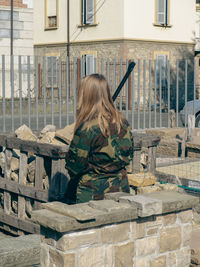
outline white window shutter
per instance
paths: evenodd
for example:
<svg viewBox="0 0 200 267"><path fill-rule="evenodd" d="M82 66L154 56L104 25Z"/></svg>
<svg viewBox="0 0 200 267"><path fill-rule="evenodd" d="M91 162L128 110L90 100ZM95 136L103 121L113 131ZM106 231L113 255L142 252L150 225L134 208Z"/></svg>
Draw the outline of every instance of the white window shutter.
<svg viewBox="0 0 200 267"><path fill-rule="evenodd" d="M86 17L85 24L93 24L94 22L94 0L86 0L86 15L85 13Z"/></svg>
<svg viewBox="0 0 200 267"><path fill-rule="evenodd" d="M166 0L157 0L157 23L160 24L166 24Z"/></svg>
<svg viewBox="0 0 200 267"><path fill-rule="evenodd" d="M86 75L90 75L90 74L94 73L94 56L92 55L86 55Z"/></svg>

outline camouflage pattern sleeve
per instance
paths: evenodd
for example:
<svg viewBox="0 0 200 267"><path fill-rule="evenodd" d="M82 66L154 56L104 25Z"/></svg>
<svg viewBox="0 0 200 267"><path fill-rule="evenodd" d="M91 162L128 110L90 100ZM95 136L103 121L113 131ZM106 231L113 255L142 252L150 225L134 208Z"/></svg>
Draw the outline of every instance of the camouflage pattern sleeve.
<svg viewBox="0 0 200 267"><path fill-rule="evenodd" d="M90 131L87 131L87 129L83 127L80 127L75 133L72 141L71 142L66 160L66 167L72 179L79 175L84 173L87 171L88 167L88 156L90 149L91 135Z"/></svg>

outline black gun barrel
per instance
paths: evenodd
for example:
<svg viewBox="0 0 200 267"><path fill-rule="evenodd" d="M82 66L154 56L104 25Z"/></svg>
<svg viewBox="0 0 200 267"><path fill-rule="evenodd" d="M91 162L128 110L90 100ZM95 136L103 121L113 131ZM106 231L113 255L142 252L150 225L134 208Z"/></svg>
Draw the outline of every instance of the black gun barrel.
<svg viewBox="0 0 200 267"><path fill-rule="evenodd" d="M115 101L121 90L129 76L136 64L133 60L129 65L125 75L124 76L118 87L112 97L112 100Z"/></svg>

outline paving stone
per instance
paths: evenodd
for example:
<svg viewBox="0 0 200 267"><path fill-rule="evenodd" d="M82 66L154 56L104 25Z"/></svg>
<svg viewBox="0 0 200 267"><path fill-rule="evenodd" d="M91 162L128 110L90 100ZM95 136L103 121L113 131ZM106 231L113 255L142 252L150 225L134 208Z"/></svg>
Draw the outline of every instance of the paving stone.
<svg viewBox="0 0 200 267"><path fill-rule="evenodd" d="M107 193L104 195L104 199L109 200L113 200L118 202L120 197L125 196L129 196L130 194L129 193L121 192L114 192L112 193Z"/></svg>
<svg viewBox="0 0 200 267"><path fill-rule="evenodd" d="M137 206L138 210L138 216L143 217L145 217L157 214L161 214L162 212L162 202L159 200L151 198L141 195L138 195L134 196L121 197L119 202L125 203L129 203Z"/></svg>

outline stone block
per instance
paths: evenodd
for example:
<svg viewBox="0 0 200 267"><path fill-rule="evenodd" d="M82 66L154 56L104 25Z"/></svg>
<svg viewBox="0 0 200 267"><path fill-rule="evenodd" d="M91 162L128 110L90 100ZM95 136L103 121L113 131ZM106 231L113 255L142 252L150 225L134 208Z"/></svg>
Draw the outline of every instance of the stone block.
<svg viewBox="0 0 200 267"><path fill-rule="evenodd" d="M83 267L90 266L100 267L104 266L105 252L105 248L102 246L98 246L100 247L94 247L84 248L80 250L79 249L78 256L78 262L77 266L79 267ZM67 267L69 266L67 265L66 265Z"/></svg>
<svg viewBox="0 0 200 267"><path fill-rule="evenodd" d="M169 267L173 266L173 267L177 266L176 253L174 252L169 252L167 256L167 260L168 264Z"/></svg>
<svg viewBox="0 0 200 267"><path fill-rule="evenodd" d="M191 261L191 256L190 249L191 248L187 247L185 248L184 248L176 252L177 256L177 263L178 267L181 266L179 267L184 267L189 266L189 265Z"/></svg>
<svg viewBox="0 0 200 267"><path fill-rule="evenodd" d="M158 238L156 237L149 237L145 238L136 240L136 255L139 256L145 256L153 254L156 252L158 242Z"/></svg>
<svg viewBox="0 0 200 267"><path fill-rule="evenodd" d="M145 235L145 222L140 222L136 221L138 222L131 222L132 234L132 238L137 239L143 238Z"/></svg>
<svg viewBox="0 0 200 267"><path fill-rule="evenodd" d="M49 266L49 246L47 244L43 243L41 244L40 257L40 263L41 267L45 267Z"/></svg>
<svg viewBox="0 0 200 267"><path fill-rule="evenodd" d="M186 194L170 191L162 191L160 192L155 192L147 194L144 195L147 196L147 197L156 199L162 201L162 213L169 213L175 211L179 211L189 209L195 206L199 203L199 198Z"/></svg>
<svg viewBox="0 0 200 267"><path fill-rule="evenodd" d="M153 185L155 186L148 186L138 187L137 190L137 194L145 194L154 192L161 191L161 188L157 185Z"/></svg>
<svg viewBox="0 0 200 267"><path fill-rule="evenodd" d="M125 196L130 196L130 194L129 193L121 192L114 192L112 193L107 193L104 195L104 199L107 200L112 200L118 202L120 197Z"/></svg>
<svg viewBox="0 0 200 267"><path fill-rule="evenodd" d="M162 220L162 216L151 216L151 218L150 216L146 222L146 227L148 228L157 226L161 226L163 222Z"/></svg>
<svg viewBox="0 0 200 267"><path fill-rule="evenodd" d="M58 250L56 250L51 247L49 247L49 262L50 266L62 267L65 266L70 267L74 267L75 265L75 254L73 253L64 253Z"/></svg>
<svg viewBox="0 0 200 267"><path fill-rule="evenodd" d="M163 225L166 226L170 225L175 224L177 217L176 213L170 213L172 214L168 214L164 216L163 217Z"/></svg>
<svg viewBox="0 0 200 267"><path fill-rule="evenodd" d="M147 186L152 185L156 183L157 179L154 174L153 174L149 172L141 172L137 173L127 174L128 178L129 184L136 187Z"/></svg>
<svg viewBox="0 0 200 267"><path fill-rule="evenodd" d="M191 255L191 263L198 265L200 264L200 255Z"/></svg>
<svg viewBox="0 0 200 267"><path fill-rule="evenodd" d="M92 230L87 230L79 232L75 232L63 235L57 242L56 245L57 248L62 251L75 249L77 248L95 245L98 244L99 240L99 230L97 229L90 229Z"/></svg>
<svg viewBox="0 0 200 267"><path fill-rule="evenodd" d="M161 214L162 212L162 202L158 200L141 195L138 195L134 196L120 197L120 202L128 203L135 206L136 205L138 209L138 216L143 217L150 216L156 214Z"/></svg>
<svg viewBox="0 0 200 267"><path fill-rule="evenodd" d="M166 256L161 256L156 258L155 258L151 260L150 259L149 267L166 267Z"/></svg>
<svg viewBox="0 0 200 267"><path fill-rule="evenodd" d="M180 222L184 224L185 223L191 223L192 219L193 214L192 216L192 210L186 210L188 211L184 211L177 213L178 218L180 221Z"/></svg>
<svg viewBox="0 0 200 267"><path fill-rule="evenodd" d="M113 250L113 245L109 245L105 247L105 266L108 267L113 267L114 265L114 258L113 253L114 255Z"/></svg>
<svg viewBox="0 0 200 267"><path fill-rule="evenodd" d="M147 235L156 235L158 232L159 228L157 227L153 228L147 229Z"/></svg>
<svg viewBox="0 0 200 267"><path fill-rule="evenodd" d="M183 226L183 228L182 235L183 233L182 240L182 245L183 247L188 246L189 246L191 238L192 230L192 225L190 224Z"/></svg>
<svg viewBox="0 0 200 267"><path fill-rule="evenodd" d="M135 243L131 242L126 244L115 246L114 249L114 257L115 267L128 266L133 266L134 249L134 244Z"/></svg>
<svg viewBox="0 0 200 267"><path fill-rule="evenodd" d="M128 222L126 223L116 224L109 226L105 226L105 227L101 229L101 237L102 243L104 243L108 244L121 242L129 240L130 232L130 223Z"/></svg>
<svg viewBox="0 0 200 267"><path fill-rule="evenodd" d="M178 226L174 227L162 228L160 231L160 253L167 252L167 251L171 251L175 250L180 249L181 243L181 230L180 226Z"/></svg>
<svg viewBox="0 0 200 267"><path fill-rule="evenodd" d="M136 257L135 263L135 267L147 267L148 266L148 262L149 262L148 258L143 258L137 259Z"/></svg>

